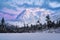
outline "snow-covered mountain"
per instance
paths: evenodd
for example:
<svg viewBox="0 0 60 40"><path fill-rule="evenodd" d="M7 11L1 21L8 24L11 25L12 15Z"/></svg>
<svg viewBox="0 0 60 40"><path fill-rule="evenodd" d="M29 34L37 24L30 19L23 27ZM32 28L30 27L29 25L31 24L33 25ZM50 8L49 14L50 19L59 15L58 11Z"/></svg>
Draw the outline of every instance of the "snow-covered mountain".
<svg viewBox="0 0 60 40"><path fill-rule="evenodd" d="M19 15L17 15L16 19L19 20L21 20L21 22L28 23L34 23L38 20L40 20L43 24L45 22L46 18L45 19L46 15L50 14L48 15L50 15L51 19L56 21L56 20L60 19L60 15L59 11L53 11L40 8L26 8L26 9L22 11Z"/></svg>
<svg viewBox="0 0 60 40"><path fill-rule="evenodd" d="M28 8L24 10L18 15L17 15L16 19L18 20L22 20L22 22L27 22L31 23L32 22L36 22L37 20L44 21L45 21L45 18L47 14L51 14L52 12L49 10L44 9L40 8Z"/></svg>
<svg viewBox="0 0 60 40"><path fill-rule="evenodd" d="M26 8L22 10L16 17L16 19L13 19L15 20L8 22L14 24L15 25L19 25L20 26L25 23L28 24L34 24L38 21L36 20L40 20L41 24L42 23L46 22L46 15L48 15L49 14L51 19L53 20L57 20L60 19L60 14L58 10L53 11L53 10L46 9L42 8Z"/></svg>

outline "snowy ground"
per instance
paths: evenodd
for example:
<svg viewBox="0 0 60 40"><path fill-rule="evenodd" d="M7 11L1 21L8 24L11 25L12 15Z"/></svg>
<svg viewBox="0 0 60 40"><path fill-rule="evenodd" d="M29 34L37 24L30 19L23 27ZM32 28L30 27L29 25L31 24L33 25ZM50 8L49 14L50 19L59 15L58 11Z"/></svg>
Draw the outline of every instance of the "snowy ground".
<svg viewBox="0 0 60 40"><path fill-rule="evenodd" d="M0 33L0 40L60 40L60 33Z"/></svg>

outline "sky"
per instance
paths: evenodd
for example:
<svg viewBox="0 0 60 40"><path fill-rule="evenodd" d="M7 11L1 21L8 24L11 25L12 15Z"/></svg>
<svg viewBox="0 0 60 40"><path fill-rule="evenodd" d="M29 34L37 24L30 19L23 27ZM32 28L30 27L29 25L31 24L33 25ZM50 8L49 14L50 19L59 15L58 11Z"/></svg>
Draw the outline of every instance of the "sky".
<svg viewBox="0 0 60 40"><path fill-rule="evenodd" d="M18 21L26 23L30 23L33 22L33 23L40 19L41 20L43 20L40 22L45 22L45 17L48 13L49 14L53 16L52 20L54 18L55 20L58 14L59 17L60 13L60 0L0 0L0 20L3 16L5 19L5 20L10 21ZM58 19L58 18L57 17L57 19Z"/></svg>

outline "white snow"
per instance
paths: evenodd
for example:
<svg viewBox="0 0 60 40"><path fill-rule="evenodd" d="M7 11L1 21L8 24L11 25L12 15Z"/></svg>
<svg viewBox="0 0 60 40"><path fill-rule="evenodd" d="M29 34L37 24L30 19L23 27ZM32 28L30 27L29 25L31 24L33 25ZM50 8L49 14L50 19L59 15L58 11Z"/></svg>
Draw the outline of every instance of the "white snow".
<svg viewBox="0 0 60 40"><path fill-rule="evenodd" d="M60 40L60 34L58 33L0 33L0 40Z"/></svg>

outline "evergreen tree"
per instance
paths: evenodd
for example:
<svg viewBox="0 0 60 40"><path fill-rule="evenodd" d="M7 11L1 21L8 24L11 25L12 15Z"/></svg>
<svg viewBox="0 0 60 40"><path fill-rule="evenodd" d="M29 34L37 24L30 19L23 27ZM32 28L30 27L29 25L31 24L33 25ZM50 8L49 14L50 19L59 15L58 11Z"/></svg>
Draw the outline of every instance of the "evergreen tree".
<svg viewBox="0 0 60 40"><path fill-rule="evenodd" d="M47 29L46 23L43 24L43 29Z"/></svg>
<svg viewBox="0 0 60 40"><path fill-rule="evenodd" d="M5 22L4 18L2 18L1 23L3 26Z"/></svg>
<svg viewBox="0 0 60 40"><path fill-rule="evenodd" d="M46 16L47 26L49 30L52 26L51 23L52 25L52 20L51 22L50 17L49 15Z"/></svg>
<svg viewBox="0 0 60 40"><path fill-rule="evenodd" d="M42 22L41 24L39 20L38 20L36 25L36 29L41 30L42 30Z"/></svg>
<svg viewBox="0 0 60 40"><path fill-rule="evenodd" d="M5 22L4 18L2 18L1 23L1 28L2 32L6 32Z"/></svg>
<svg viewBox="0 0 60 40"><path fill-rule="evenodd" d="M51 25L52 25L52 28L55 28L55 21L53 21Z"/></svg>
<svg viewBox="0 0 60 40"><path fill-rule="evenodd" d="M60 26L60 19L59 21L59 28Z"/></svg>
<svg viewBox="0 0 60 40"><path fill-rule="evenodd" d="M59 21L57 20L55 28L57 28L59 25Z"/></svg>
<svg viewBox="0 0 60 40"><path fill-rule="evenodd" d="M60 20L58 20L56 24L57 25L56 28L59 27L60 27Z"/></svg>

